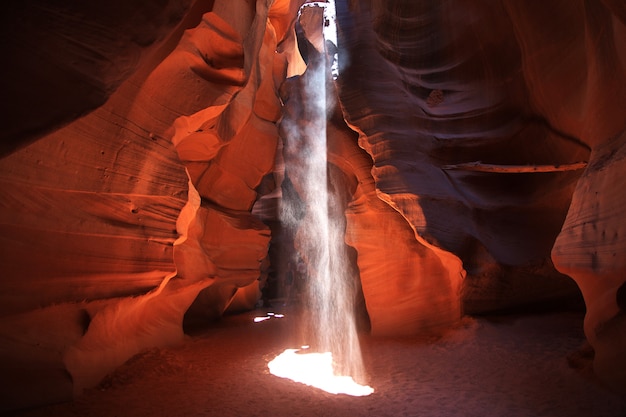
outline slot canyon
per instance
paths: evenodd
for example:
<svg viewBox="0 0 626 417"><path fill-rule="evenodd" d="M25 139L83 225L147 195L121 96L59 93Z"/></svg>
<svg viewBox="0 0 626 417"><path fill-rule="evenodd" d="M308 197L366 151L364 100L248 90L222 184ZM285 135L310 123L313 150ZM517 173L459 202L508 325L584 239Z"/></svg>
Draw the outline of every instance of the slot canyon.
<svg viewBox="0 0 626 417"><path fill-rule="evenodd" d="M16 416L321 416L626 416L626 4L621 0L335 0L337 44L328 41L322 29L330 23L320 12L329 3L298 0L112 0L103 3L72 0L28 0L3 3L1 16L0 241L0 413ZM314 228L306 185L311 179L298 171L310 155L301 137L315 127L311 113L312 67L321 64L326 108L322 139L326 141L328 210L338 215L341 244L330 249L346 259L347 267L333 278L349 285L367 381L375 391L365 398L336 396L268 374L267 361L299 340L316 317L302 293L315 268L303 242ZM286 206L293 221L284 222Z"/></svg>

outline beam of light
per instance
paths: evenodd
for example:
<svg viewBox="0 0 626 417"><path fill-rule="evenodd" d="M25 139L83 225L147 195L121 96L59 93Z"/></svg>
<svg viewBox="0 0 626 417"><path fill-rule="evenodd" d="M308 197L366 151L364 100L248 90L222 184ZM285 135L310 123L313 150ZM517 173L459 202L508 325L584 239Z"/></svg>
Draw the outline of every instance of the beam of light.
<svg viewBox="0 0 626 417"><path fill-rule="evenodd" d="M289 379L293 381L317 388L332 394L344 394L354 396L366 396L371 394L375 391L369 386L361 385L354 381L352 377L348 376L336 375L333 366L333 360L331 352L315 353L302 353L297 349L287 349L267 364L271 373L276 376Z"/></svg>
<svg viewBox="0 0 626 417"><path fill-rule="evenodd" d="M324 14L323 33L325 41L330 43L332 45L327 45L327 49L331 55L331 71L332 77L335 81L339 76L338 47L338 36L336 22L336 15L335 0L328 0L324 9Z"/></svg>
<svg viewBox="0 0 626 417"><path fill-rule="evenodd" d="M354 382L364 380L364 369L354 317L356 290L355 280L346 256L344 203L327 187L334 179L328 175L327 118L334 110L334 92L327 93L327 70L330 66L332 79L339 76L335 3L331 0L327 2L305 3L300 10L297 21L305 22L312 39L319 39L317 29L323 34L322 52L318 41L313 40L322 59L310 58L305 72L300 78L304 119L295 120L284 118L280 126L287 134L284 141L285 175L300 187L296 198L283 194L281 219L288 230L297 230L295 246L308 268L304 303L310 326L305 326L310 333L305 340L310 341L317 353L302 353L296 349L288 349L268 364L271 374L323 389L328 392L362 396L372 394L373 388ZM315 28L316 18L319 18L319 27Z"/></svg>

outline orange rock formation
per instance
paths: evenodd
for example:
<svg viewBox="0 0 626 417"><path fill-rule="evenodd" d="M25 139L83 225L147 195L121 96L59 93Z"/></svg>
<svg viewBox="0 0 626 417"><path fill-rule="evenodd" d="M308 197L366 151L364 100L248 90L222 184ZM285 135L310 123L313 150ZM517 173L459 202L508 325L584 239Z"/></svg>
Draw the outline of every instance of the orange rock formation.
<svg viewBox="0 0 626 417"><path fill-rule="evenodd" d="M49 2L34 0L6 7L2 18L3 90L0 222L1 234L0 335L13 369L32 368L36 387L14 385L5 409L54 401L97 383L104 375L141 350L180 341L185 317L215 318L226 312L255 307L274 261L268 254L283 180L281 119L305 124L300 90L311 51L295 34L294 21L302 0L255 1L209 0L163 2L162 6L120 0L101 5L67 1ZM587 311L584 330L595 351L594 370L605 383L626 393L626 353L624 187L626 126L626 10L621 1L550 0L535 4L526 1L337 1L340 73L331 98L337 103L329 121L329 173L344 202L346 243L354 252L354 267L373 334L440 333L457 325L463 314L485 313L541 305L571 306L581 292Z"/></svg>

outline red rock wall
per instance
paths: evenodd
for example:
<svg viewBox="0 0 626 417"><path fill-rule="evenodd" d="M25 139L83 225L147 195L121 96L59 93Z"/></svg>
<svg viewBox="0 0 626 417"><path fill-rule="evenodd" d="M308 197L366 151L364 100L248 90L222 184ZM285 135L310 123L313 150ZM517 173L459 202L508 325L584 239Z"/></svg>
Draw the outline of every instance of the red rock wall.
<svg viewBox="0 0 626 417"><path fill-rule="evenodd" d="M512 27L503 8L492 3L374 2L347 7L339 17L346 68L339 80L341 101L348 121L360 134L359 143L373 158L372 172L378 196L401 214L419 239L460 256L468 275L463 284L464 310L472 313L505 309L538 301L559 299L577 291L567 278L557 273L550 263L550 250L564 219L572 192L581 171L558 171L543 173L511 173L516 167L531 165L560 165L587 160L588 148L556 131L532 108L522 70L522 59ZM498 172L477 171L463 168L464 164L492 164L502 169Z"/></svg>
<svg viewBox="0 0 626 417"><path fill-rule="evenodd" d="M626 392L626 312L617 290L625 284L626 262L622 255L625 243L624 232L624 180L626 133L626 8L623 2L572 2L556 1L542 7L506 2L506 8L510 15L523 52L525 76L532 88L532 103L555 128L577 138L591 149L588 166L576 186L566 219L552 249L552 257L557 268L574 279L582 291L587 309L585 332L595 351L594 368L603 380L612 386Z"/></svg>
<svg viewBox="0 0 626 417"><path fill-rule="evenodd" d="M459 256L468 274L463 284L462 300L466 311L478 312L570 297L573 293L564 273L576 281L587 303L586 334L596 350L596 370L606 382L619 389L626 387L624 368L624 336L624 311L619 309L618 289L624 285L625 266L618 254L622 247L621 160L626 119L624 6L619 2L570 2L557 0L546 5L515 2L436 2L378 1L342 4L339 17L344 70L339 82L341 100L346 120L359 134L359 144L373 159L372 173L378 197L396 209L416 232L416 237Z"/></svg>
<svg viewBox="0 0 626 417"><path fill-rule="evenodd" d="M34 356L48 358L33 374L42 386L59 386L55 399L68 395L66 369L72 373L75 390L95 384L104 374L140 350L180 340L185 313L207 320L231 309L252 308L266 274L270 229L252 214L253 209L271 222L278 195L261 196L281 182L277 121L300 106L282 107L277 90L286 77L303 73L304 67L291 26L301 1L171 1L164 9L139 2L107 3L107 8L63 1L53 5L35 0L7 7L2 19L4 56L15 65L3 65L0 77L4 100L0 176L1 261L4 275L0 289L0 333L6 336L5 351L21 352L14 360L27 367ZM339 109L328 129L334 186L341 188L346 220L346 243L354 248L364 301L373 334L437 333L454 326L463 313L482 313L571 300L581 289L587 309L585 333L596 350L595 370L605 382L619 389L626 385L624 301L623 160L626 120L626 11L620 1L552 0L535 4L504 0L429 2L376 0L337 2L341 72L336 84Z"/></svg>
<svg viewBox="0 0 626 417"><path fill-rule="evenodd" d="M111 95L103 106L2 159L0 167L2 182L2 263L6 274L0 293L3 303L0 331L13 341L3 348L20 359L25 345L39 345L23 365L40 355L47 356L46 365L32 373L32 379L63 387L63 368L70 372L75 393L98 382L104 375L144 348L180 342L184 315L189 311L205 320L220 316L226 309L253 308L267 267L265 260L270 237L268 228L250 214L258 185L274 166L280 105L276 91L287 63L275 53L278 36L282 37L297 5L278 1L270 14L268 2L256 2L241 10L242 3L224 2L197 2L181 9L179 29L169 22L171 37L136 51L127 38L88 37L100 20L84 27L84 39L105 48L135 51L134 62L120 73L109 74L105 65L101 73L90 74L92 61L77 57L78 77L92 77L105 86L78 103L60 98L57 110L65 115L44 126L53 127L74 114L74 105L88 112L94 103L89 98ZM13 383L14 393L9 390L7 404L27 405L46 400L28 387ZM48 324L64 337L50 338L49 333L36 330L44 317L58 317ZM50 89L42 87L41 95L54 97L58 88L70 88L61 82ZM25 75L20 85L28 91L38 85ZM32 126L38 125L40 109L34 104ZM68 6L72 16L82 13L80 7ZM5 387L16 376L7 371ZM145 17L138 12L135 23L139 26ZM69 393L60 389L54 401ZM11 129L20 130L19 119ZM22 127L23 136L33 133ZM116 87L136 69L134 75ZM31 392L34 398L20 398Z"/></svg>
<svg viewBox="0 0 626 417"><path fill-rule="evenodd" d="M159 54L161 46L171 50L170 42L180 36L180 29L198 19L202 9L210 9L213 2L209 0L194 2L189 0L155 3L138 1L116 0L106 3L85 4L74 1L29 0L5 5L0 22L3 55L7 64L0 67L0 88L3 93L1 146L0 154L4 155L101 106L120 85L141 66L145 68L154 67L163 57Z"/></svg>

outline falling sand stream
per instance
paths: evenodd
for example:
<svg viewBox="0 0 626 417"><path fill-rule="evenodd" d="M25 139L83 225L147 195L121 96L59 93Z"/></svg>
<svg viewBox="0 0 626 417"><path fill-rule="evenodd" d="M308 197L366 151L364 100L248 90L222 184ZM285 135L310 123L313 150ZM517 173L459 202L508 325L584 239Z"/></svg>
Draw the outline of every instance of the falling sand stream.
<svg viewBox="0 0 626 417"><path fill-rule="evenodd" d="M312 21L323 27L323 41L315 49L321 49L319 56L310 57L307 68L302 80L304 88L302 92L305 122L287 129L290 136L289 141L296 142L299 155L298 162L290 164L289 158L285 158L285 172L299 181L299 194L291 200L288 195L283 195L282 221L294 230L293 224L299 221L297 213L304 210L303 227L299 227L296 238L297 250L308 266L307 286L302 303L307 312L303 317L302 327L307 329L308 345L297 349L289 349L268 364L271 373L323 389L329 392L356 395L369 395L374 389L354 382L364 380L363 365L354 316L355 289L345 256L343 218L343 213L328 186L327 135L327 117L334 104L331 94L327 94L327 70L330 64L333 77L337 75L337 55L326 51L326 45L336 45L335 11L333 2L323 3L308 3L301 9L300 20Z"/></svg>

